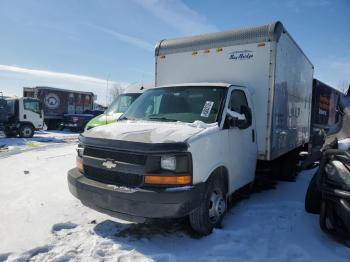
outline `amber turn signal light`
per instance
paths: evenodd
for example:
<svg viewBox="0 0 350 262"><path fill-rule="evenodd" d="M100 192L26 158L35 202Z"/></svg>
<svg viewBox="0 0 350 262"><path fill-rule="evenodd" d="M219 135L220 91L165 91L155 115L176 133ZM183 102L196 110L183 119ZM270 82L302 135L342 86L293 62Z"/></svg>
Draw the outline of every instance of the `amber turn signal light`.
<svg viewBox="0 0 350 262"><path fill-rule="evenodd" d="M192 177L188 175L174 176L152 176L154 175L148 176L148 175L144 177L144 180L145 184L158 185L187 185L192 183Z"/></svg>
<svg viewBox="0 0 350 262"><path fill-rule="evenodd" d="M83 163L82 158L77 157L76 160L76 167L77 167L79 171L83 173L84 169L83 168Z"/></svg>

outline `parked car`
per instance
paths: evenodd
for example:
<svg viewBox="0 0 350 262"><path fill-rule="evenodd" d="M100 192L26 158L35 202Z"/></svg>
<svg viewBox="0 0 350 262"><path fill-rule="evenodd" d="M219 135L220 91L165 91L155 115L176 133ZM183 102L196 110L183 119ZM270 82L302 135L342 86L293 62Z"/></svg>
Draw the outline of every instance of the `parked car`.
<svg viewBox="0 0 350 262"><path fill-rule="evenodd" d="M116 122L119 118L129 107L136 99L137 97L141 95L141 93L125 93L127 94L122 94L117 97L113 102L106 110L104 113L97 116L91 119L86 125L86 130L88 130L95 127L104 125Z"/></svg>
<svg viewBox="0 0 350 262"><path fill-rule="evenodd" d="M92 119L88 122L86 126L86 130L88 130L95 127L104 125L116 122L119 118L130 106L144 91L148 89L153 87L153 84L148 83L140 85L138 84L129 86L124 93L120 94L112 103L103 114L96 117Z"/></svg>
<svg viewBox="0 0 350 262"><path fill-rule="evenodd" d="M214 227L220 226L227 209L227 203L231 195L239 189L254 182L256 172L271 170L285 180L293 180L296 175L298 153L310 139L310 130L313 65L279 21L271 24L252 28L160 41L155 50L155 88L146 91L138 98L115 124L98 127L84 132L79 139L77 167L68 172L68 183L70 192L87 206L113 216L133 221L142 222L155 218L175 218L187 216L193 230L203 235L210 234Z"/></svg>
<svg viewBox="0 0 350 262"><path fill-rule="evenodd" d="M104 111L98 110L87 110L82 113L84 114L65 114L64 117L63 121L60 126L60 129L64 129L68 128L72 131L82 132L89 121L95 117L96 117L104 113Z"/></svg>
<svg viewBox="0 0 350 262"><path fill-rule="evenodd" d="M330 131L321 150L315 152L308 158L314 161L320 161L320 164L311 181L308 188L305 199L305 208L308 213L320 214L319 220L321 229L325 232L342 241L350 247L350 149L350 96L343 97L340 109L341 111L341 117L334 129Z"/></svg>

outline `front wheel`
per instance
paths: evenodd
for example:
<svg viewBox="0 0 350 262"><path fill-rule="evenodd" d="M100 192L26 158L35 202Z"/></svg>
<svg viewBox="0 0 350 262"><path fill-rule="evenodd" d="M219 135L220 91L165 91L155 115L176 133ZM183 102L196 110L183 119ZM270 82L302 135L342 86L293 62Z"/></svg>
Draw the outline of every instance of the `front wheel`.
<svg viewBox="0 0 350 262"><path fill-rule="evenodd" d="M20 137L25 138L29 138L33 137L34 133L34 128L30 125L22 125L19 130Z"/></svg>
<svg viewBox="0 0 350 262"><path fill-rule="evenodd" d="M305 198L305 210L309 213L316 214L320 214L321 210L322 200L322 194L317 185L317 177L318 171L316 171L316 172L312 178L308 187L307 192Z"/></svg>
<svg viewBox="0 0 350 262"><path fill-rule="evenodd" d="M226 200L226 192L227 192L223 177L221 176L214 176L208 180L205 195L203 200L199 207L189 215L190 224L193 230L202 235L209 235L212 231L214 227L218 227L220 226L227 209Z"/></svg>

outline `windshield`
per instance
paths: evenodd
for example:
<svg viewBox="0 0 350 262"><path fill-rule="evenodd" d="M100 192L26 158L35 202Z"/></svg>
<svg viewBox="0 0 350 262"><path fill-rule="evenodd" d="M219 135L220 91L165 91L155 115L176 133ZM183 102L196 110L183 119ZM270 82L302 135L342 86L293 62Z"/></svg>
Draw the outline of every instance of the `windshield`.
<svg viewBox="0 0 350 262"><path fill-rule="evenodd" d="M152 89L144 93L129 109L123 116L124 119L134 119L150 121L178 121L191 123L198 120L208 123L216 122L225 93L225 88L221 87L208 87L202 86L188 87L169 87Z"/></svg>
<svg viewBox="0 0 350 262"><path fill-rule="evenodd" d="M136 98L141 95L138 93L135 93L131 94L123 94L118 96L108 108L105 112L107 115L111 115L117 113L124 113L129 107L136 99Z"/></svg>
<svg viewBox="0 0 350 262"><path fill-rule="evenodd" d="M32 99L31 99L28 98L23 100L24 109L27 110L31 111L35 113L40 114L41 110L40 105L40 101Z"/></svg>

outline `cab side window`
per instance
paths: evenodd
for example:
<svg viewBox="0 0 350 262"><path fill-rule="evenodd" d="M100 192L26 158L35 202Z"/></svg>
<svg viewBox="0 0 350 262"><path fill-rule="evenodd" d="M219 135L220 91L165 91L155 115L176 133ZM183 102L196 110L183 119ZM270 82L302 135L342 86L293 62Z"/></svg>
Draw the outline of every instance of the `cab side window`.
<svg viewBox="0 0 350 262"><path fill-rule="evenodd" d="M244 92L240 90L233 90L231 93L230 101L228 106L231 111L236 111L234 112L242 113L241 110L241 106L245 106L248 107L248 103Z"/></svg>

